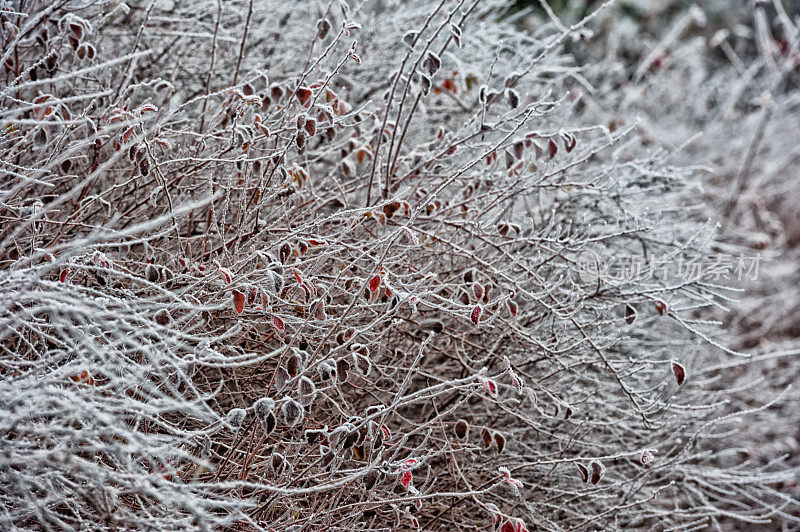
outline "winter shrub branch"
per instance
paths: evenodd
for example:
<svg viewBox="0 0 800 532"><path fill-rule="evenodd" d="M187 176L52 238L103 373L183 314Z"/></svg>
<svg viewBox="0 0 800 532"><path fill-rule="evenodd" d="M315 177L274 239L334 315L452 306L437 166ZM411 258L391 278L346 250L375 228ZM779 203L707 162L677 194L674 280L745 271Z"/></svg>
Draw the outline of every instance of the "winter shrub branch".
<svg viewBox="0 0 800 532"><path fill-rule="evenodd" d="M709 163L690 142L696 98L682 95L680 111L647 113L674 97L649 55L622 88L613 57L581 62L580 47L614 48L608 37L593 39L592 30L608 23L613 1L595 5L587 16L563 21L551 9L530 32L501 0L272 2L30 0L2 3L0 98L0 347L0 491L3 529L479 530L690 529L779 522L797 527L796 468L781 454L763 462L747 460L748 448L764 440L765 419L797 392L772 380L767 395L753 393L767 378L733 382L724 369L782 355L748 356L753 344L723 335L740 289L703 268L664 278L644 268L623 276L585 270L586 262L633 256L647 267L660 259L706 258L733 245L735 229L716 230L708 211L735 214L753 189L756 145L729 188L716 181L699 193ZM796 110L796 64L775 62L772 104ZM797 22L779 13L787 38L785 61L797 56ZM772 145L773 111L764 111L753 143ZM659 142L651 129L687 128L680 142ZM701 139L699 145L724 157L746 150ZM677 77L703 71L698 65L668 71Z"/></svg>

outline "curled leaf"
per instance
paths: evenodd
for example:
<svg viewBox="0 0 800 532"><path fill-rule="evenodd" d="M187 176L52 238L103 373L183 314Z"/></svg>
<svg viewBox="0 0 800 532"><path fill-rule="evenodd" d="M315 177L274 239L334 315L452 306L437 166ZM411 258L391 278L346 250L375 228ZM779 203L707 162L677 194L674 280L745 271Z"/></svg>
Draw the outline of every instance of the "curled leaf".
<svg viewBox="0 0 800 532"><path fill-rule="evenodd" d="M302 421L304 412L302 405L292 399L288 399L282 406L283 423L289 427L293 427Z"/></svg>
<svg viewBox="0 0 800 532"><path fill-rule="evenodd" d="M587 468L582 464L576 462L576 466L579 472L581 478L584 483L588 482L589 480L589 472Z"/></svg>
<svg viewBox="0 0 800 532"><path fill-rule="evenodd" d="M636 312L634 308L629 304L627 304L625 308L625 315L626 323L629 324L633 324L636 318Z"/></svg>
<svg viewBox="0 0 800 532"><path fill-rule="evenodd" d="M468 431L469 426L466 420L460 419L455 425L454 430L457 437L462 440L466 438Z"/></svg>
<svg viewBox="0 0 800 532"><path fill-rule="evenodd" d="M317 38L324 39L327 35L330 29L331 25L328 20L323 18L317 22Z"/></svg>
<svg viewBox="0 0 800 532"><path fill-rule="evenodd" d="M556 143L551 139L550 139L548 143L548 154L550 159L553 159L556 154L558 150L558 147Z"/></svg>
<svg viewBox="0 0 800 532"><path fill-rule="evenodd" d="M490 397L496 398L498 395L498 390L496 382L492 379L483 377L480 381L483 388Z"/></svg>
<svg viewBox="0 0 800 532"><path fill-rule="evenodd" d="M496 433L494 434L494 438L497 448L498 455L502 453L506 445L506 438L502 435L500 433Z"/></svg>
<svg viewBox="0 0 800 532"><path fill-rule="evenodd" d="M604 474L605 470L604 466L598 461L592 460L590 463L590 472L591 470L590 482L594 485L598 484Z"/></svg>
<svg viewBox="0 0 800 532"><path fill-rule="evenodd" d="M481 434L483 445L483 449L486 450L490 448L493 440L491 432L488 428L484 428Z"/></svg>
<svg viewBox="0 0 800 532"><path fill-rule="evenodd" d="M510 316L515 317L517 316L517 312L519 312L519 307L517 304L517 302L512 299L506 299L506 305L508 308L508 312L512 315Z"/></svg>
<svg viewBox="0 0 800 532"><path fill-rule="evenodd" d="M265 419L274 409L275 403L273 399L267 397L263 397L255 402L253 406L256 416L261 419Z"/></svg>
<svg viewBox="0 0 800 532"><path fill-rule="evenodd" d="M237 313L242 313L244 308L245 302L245 298L244 294L234 289L233 294L234 306Z"/></svg>
<svg viewBox="0 0 800 532"><path fill-rule="evenodd" d="M470 318L472 322L476 327L478 325L483 311L481 305L476 305L471 312L470 317Z"/></svg>
<svg viewBox="0 0 800 532"><path fill-rule="evenodd" d="M374 293L377 290L381 283L381 278L380 274L378 274L369 280L369 290Z"/></svg>
<svg viewBox="0 0 800 532"><path fill-rule="evenodd" d="M477 282L475 282L472 287L473 295L475 296L476 300L480 300L483 298L484 292L484 286Z"/></svg>
<svg viewBox="0 0 800 532"><path fill-rule="evenodd" d="M312 95L312 91L308 87L300 86L296 92L297 98L300 102L300 103L304 105L308 102Z"/></svg>
<svg viewBox="0 0 800 532"><path fill-rule="evenodd" d="M399 481L402 486L409 489L413 481L413 474L410 470L406 470L401 472Z"/></svg>
<svg viewBox="0 0 800 532"><path fill-rule="evenodd" d="M283 367L280 366L275 369L274 380L275 386L278 391L282 391L286 386L291 377L288 373Z"/></svg>
<svg viewBox="0 0 800 532"><path fill-rule="evenodd" d="M675 361L671 361L672 371L675 377L678 387L684 383L686 376L686 372L684 366L679 363Z"/></svg>

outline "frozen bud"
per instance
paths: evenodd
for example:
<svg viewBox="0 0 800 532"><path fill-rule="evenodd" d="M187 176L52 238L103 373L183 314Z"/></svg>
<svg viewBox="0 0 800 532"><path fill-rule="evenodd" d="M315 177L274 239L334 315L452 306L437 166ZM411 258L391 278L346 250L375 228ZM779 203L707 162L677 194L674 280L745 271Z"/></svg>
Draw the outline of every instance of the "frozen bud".
<svg viewBox="0 0 800 532"><path fill-rule="evenodd" d="M289 427L293 427L303 420L304 412L302 405L292 399L287 399L282 406L283 423Z"/></svg>
<svg viewBox="0 0 800 532"><path fill-rule="evenodd" d="M246 419L246 410L239 408L234 408L228 412L226 417L226 421L230 424L234 431L238 431L241 427Z"/></svg>
<svg viewBox="0 0 800 532"><path fill-rule="evenodd" d="M512 477L510 472L508 468L504 467L500 467L499 471L502 475L504 483L508 484L514 491L515 495L519 496L520 494L519 490L523 487L523 483L520 481Z"/></svg>
<svg viewBox="0 0 800 532"><path fill-rule="evenodd" d="M268 397L264 397L254 402L254 411L257 417L263 420L274 410L275 402L274 400Z"/></svg>

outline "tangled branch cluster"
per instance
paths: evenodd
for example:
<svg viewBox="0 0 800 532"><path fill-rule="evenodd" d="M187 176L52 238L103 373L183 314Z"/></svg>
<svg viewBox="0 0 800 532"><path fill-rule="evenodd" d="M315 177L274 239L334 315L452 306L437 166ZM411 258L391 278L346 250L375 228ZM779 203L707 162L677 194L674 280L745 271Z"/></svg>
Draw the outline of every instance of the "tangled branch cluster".
<svg viewBox="0 0 800 532"><path fill-rule="evenodd" d="M632 276L586 275L579 265L586 258L703 256L718 243L692 188L703 168L687 164L684 149L642 149L643 128L601 118L587 76L563 45L591 37L587 27L607 6L569 27L555 19L529 34L521 31L501 0L341 2L116 2L31 0L5 3L2 12L0 187L0 410L0 522L2 528L61 529L450 530L692 529L731 520L749 523L796 522L797 502L784 492L797 473L778 459L752 464L729 437L784 396L732 408L734 393L709 365L743 355L718 339L715 312L729 304L733 294L708 273L665 279L641 271Z"/></svg>

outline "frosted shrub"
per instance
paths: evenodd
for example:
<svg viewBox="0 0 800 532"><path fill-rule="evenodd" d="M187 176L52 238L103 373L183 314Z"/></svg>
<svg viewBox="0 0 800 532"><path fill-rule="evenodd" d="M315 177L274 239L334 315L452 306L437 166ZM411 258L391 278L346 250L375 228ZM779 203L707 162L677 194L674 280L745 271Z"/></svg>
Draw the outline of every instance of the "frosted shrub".
<svg viewBox="0 0 800 532"><path fill-rule="evenodd" d="M715 243L712 227L701 220L702 206L688 193L702 168L676 162L681 150L641 149L642 131L632 125L595 120L581 66L563 50L568 41L592 38L587 27L605 7L570 27L554 22L521 33L502 1L304 2L11 2L3 10L0 269L2 341L0 489L3 527L62 528L333 530L350 529L451 529L692 528L724 517L757 524L798 509L777 487L795 474L779 460L759 465L717 459L740 451L718 445L753 412L725 410L729 393L702 370L710 358L740 356L719 342L708 313L730 299L727 290L702 270L667 278L651 272L656 258L703 257ZM638 266L622 273L585 267L628 256Z"/></svg>

